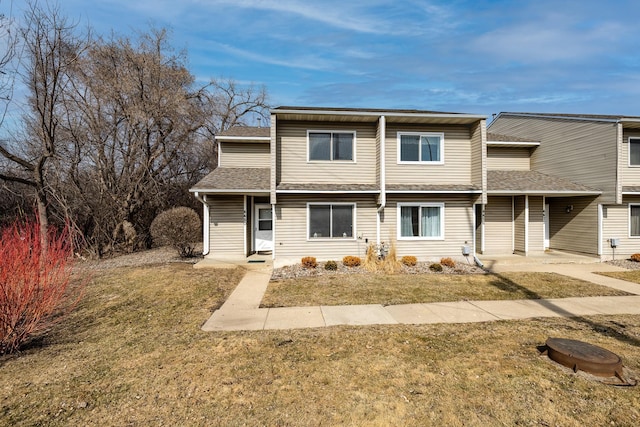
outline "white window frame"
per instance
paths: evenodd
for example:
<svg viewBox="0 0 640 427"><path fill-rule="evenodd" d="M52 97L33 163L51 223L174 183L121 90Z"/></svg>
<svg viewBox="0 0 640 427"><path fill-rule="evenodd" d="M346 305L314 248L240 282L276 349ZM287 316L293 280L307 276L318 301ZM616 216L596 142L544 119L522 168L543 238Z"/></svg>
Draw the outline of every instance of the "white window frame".
<svg viewBox="0 0 640 427"><path fill-rule="evenodd" d="M636 239L640 238L640 234L638 235L632 235L631 232L631 211L632 207L640 207L640 203L629 203L628 206L628 237L632 239Z"/></svg>
<svg viewBox="0 0 640 427"><path fill-rule="evenodd" d="M628 144L627 156L628 154L628 167L635 168L640 167L640 163L638 164L632 164L631 161L631 140L638 140L639 145L640 143L640 137L635 137L631 136L633 137L628 137L627 146Z"/></svg>
<svg viewBox="0 0 640 427"><path fill-rule="evenodd" d="M436 241L445 240L445 203L427 202L403 202L397 204L397 240L429 240ZM419 207L421 212L421 207L436 207L440 208L440 234L437 236L402 236L402 219L401 215L402 207ZM419 217L421 217L420 213Z"/></svg>
<svg viewBox="0 0 640 427"><path fill-rule="evenodd" d="M397 133L397 164L409 164L432 165L444 165L444 156L445 140L443 132L407 132L401 131ZM416 161L406 161L402 160L401 155L401 135L410 135L422 137L433 137L435 136L440 138L440 144L439 148L440 152L440 161L424 161L420 160ZM418 158L421 159L422 157L421 153L422 147L419 143L419 151Z"/></svg>
<svg viewBox="0 0 640 427"><path fill-rule="evenodd" d="M356 146L357 132L354 130L328 130L315 129L311 130L307 130L307 162L310 163L328 163L328 162L340 164L341 163L347 164L356 163ZM310 133L331 133L331 142L330 147L331 159L327 160L314 160L310 159ZM333 134L337 134L336 133L353 134L352 147L352 160L337 160L333 159Z"/></svg>
<svg viewBox="0 0 640 427"><path fill-rule="evenodd" d="M306 206L307 214L307 220L306 235L307 241L355 241L357 234L356 228L357 208L357 204L348 202L308 202ZM352 236L346 237L310 237L310 214L311 206L319 206L317 205L324 206L328 205L333 206L352 206ZM331 231L334 224L330 223L329 227ZM330 221L332 221L334 217L330 216Z"/></svg>

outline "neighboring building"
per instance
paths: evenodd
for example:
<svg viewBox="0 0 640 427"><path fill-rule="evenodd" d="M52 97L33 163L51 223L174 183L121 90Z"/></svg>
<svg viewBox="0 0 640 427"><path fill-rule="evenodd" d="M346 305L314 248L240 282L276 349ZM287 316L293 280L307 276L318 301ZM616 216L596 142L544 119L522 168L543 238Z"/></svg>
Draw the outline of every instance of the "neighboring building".
<svg viewBox="0 0 640 427"><path fill-rule="evenodd" d="M488 142L488 188L489 202L486 207L485 218L497 200L493 196L509 190L504 174L516 176L523 170L570 182L548 187L550 191L541 191L543 198L542 202L530 192L513 191L511 205L517 222L523 211L523 196L528 194L530 229L534 236L529 242L529 251L539 247L535 236L539 236L538 226L532 218L542 218L548 225L545 229L545 246L555 249L596 255L604 260L616 257L626 257L640 251L640 117L592 115L514 113L500 113L489 127L489 132L504 135L510 135L515 144ZM529 176L518 186L513 187L534 189ZM514 235L516 250L522 248L522 237ZM492 240L491 233L485 233L487 246ZM509 199L499 199L507 208ZM547 205L548 209L540 209L541 203ZM524 145L518 149L518 143L523 141ZM511 169L506 171L490 169Z"/></svg>
<svg viewBox="0 0 640 427"><path fill-rule="evenodd" d="M191 189L204 204L204 243L207 256L247 256L255 252L271 251L276 266L299 262L303 256L314 256L319 260L340 260L347 255L365 256L367 245L394 242L399 256L412 254L422 260L435 260L445 256L463 258L463 251L485 255L542 253L549 248L612 258L611 238L618 239L617 253L621 256L640 251L640 118L502 113L492 122L487 134L485 116L430 111L291 107L280 107L271 111L271 128L235 127L216 136L220 166Z"/></svg>

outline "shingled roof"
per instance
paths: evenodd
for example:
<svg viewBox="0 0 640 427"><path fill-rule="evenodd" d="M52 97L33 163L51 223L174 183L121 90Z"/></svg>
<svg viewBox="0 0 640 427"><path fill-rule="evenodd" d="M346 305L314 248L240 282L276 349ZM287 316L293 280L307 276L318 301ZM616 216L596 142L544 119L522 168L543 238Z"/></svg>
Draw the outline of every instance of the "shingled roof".
<svg viewBox="0 0 640 427"><path fill-rule="evenodd" d="M538 140L527 138L518 137L489 132L487 132L487 141L500 142L539 142Z"/></svg>
<svg viewBox="0 0 640 427"><path fill-rule="evenodd" d="M422 184L389 184L386 188L388 192L479 192L481 191L480 187L470 184L438 184L434 185Z"/></svg>
<svg viewBox="0 0 640 427"><path fill-rule="evenodd" d="M270 168L230 168L218 167L195 185L190 191L209 191L214 192L217 190L223 192L229 192L233 191L244 192L262 192L269 191L270 187Z"/></svg>
<svg viewBox="0 0 640 427"><path fill-rule="evenodd" d="M216 137L245 137L249 138L254 137L270 137L270 127L261 127L239 126L233 126L233 127L217 134Z"/></svg>
<svg viewBox="0 0 640 427"><path fill-rule="evenodd" d="M556 193L577 194L601 194L600 190L595 189L569 181L563 178L545 174L535 171L493 170L487 172L487 189L488 193L539 194L552 194Z"/></svg>
<svg viewBox="0 0 640 427"><path fill-rule="evenodd" d="M378 187L374 184L359 184L355 183L351 184L310 183L309 183L282 183L277 186L277 191L285 191L289 192L302 191L307 192L311 191L322 192L375 192L379 191Z"/></svg>

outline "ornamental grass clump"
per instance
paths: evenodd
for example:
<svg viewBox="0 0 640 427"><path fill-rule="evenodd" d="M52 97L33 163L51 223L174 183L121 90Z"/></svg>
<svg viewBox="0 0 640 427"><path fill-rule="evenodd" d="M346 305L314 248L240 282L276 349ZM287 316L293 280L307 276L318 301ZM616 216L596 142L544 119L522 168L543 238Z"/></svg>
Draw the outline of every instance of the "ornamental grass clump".
<svg viewBox="0 0 640 427"><path fill-rule="evenodd" d="M16 222L0 231L0 354L15 352L28 341L49 328L55 323L63 321L68 313L78 302L83 292L84 282L71 280L73 247L68 225L58 234L52 227L45 237L41 235L40 226L37 221L27 221L23 223Z"/></svg>
<svg viewBox="0 0 640 427"><path fill-rule="evenodd" d="M315 269L317 265L317 261L315 257L308 256L302 258L301 261L302 266L307 269Z"/></svg>
<svg viewBox="0 0 640 427"><path fill-rule="evenodd" d="M354 256L345 256L342 261L344 266L349 267L356 267L361 265L361 261L360 257Z"/></svg>

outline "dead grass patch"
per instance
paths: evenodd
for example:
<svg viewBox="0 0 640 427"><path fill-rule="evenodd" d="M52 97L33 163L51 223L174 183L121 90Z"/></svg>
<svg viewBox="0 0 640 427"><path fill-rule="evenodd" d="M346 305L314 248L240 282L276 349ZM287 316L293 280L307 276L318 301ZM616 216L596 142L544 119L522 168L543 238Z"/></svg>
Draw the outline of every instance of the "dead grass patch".
<svg viewBox="0 0 640 427"><path fill-rule="evenodd" d="M524 273L457 275L435 275L431 274L413 275L332 275L313 277L306 277L271 282L262 301L262 307L369 304L381 304L386 305L471 300L497 300L555 298L620 295L630 295L624 292L554 273Z"/></svg>
<svg viewBox="0 0 640 427"><path fill-rule="evenodd" d="M640 270L633 270L631 271L605 272L599 272L595 273L601 275L614 278L631 282L640 284Z"/></svg>
<svg viewBox="0 0 640 427"><path fill-rule="evenodd" d="M552 335L588 341L619 354L630 369L640 370L640 316L609 316L569 319L559 318L457 325L338 327L305 330L214 333L203 333L199 328L209 315L209 307L218 306L241 279L239 270L194 270L189 266L177 264L145 268L125 268L98 272L88 288L86 298L66 323L49 332L41 345L0 360L0 424L61 426L178 425L202 426L219 425L564 425L637 425L640 420L640 395L637 388L617 388L588 381L558 369L539 356L536 347Z"/></svg>

